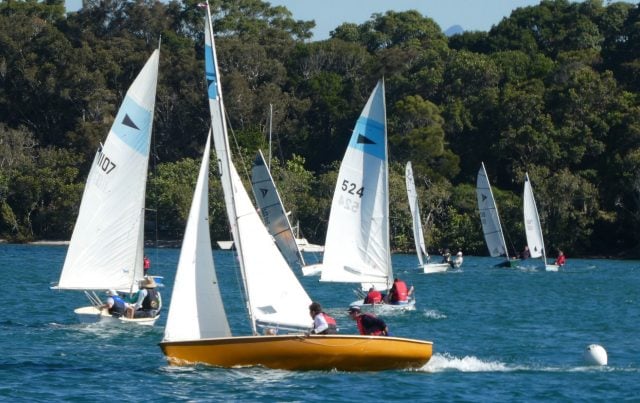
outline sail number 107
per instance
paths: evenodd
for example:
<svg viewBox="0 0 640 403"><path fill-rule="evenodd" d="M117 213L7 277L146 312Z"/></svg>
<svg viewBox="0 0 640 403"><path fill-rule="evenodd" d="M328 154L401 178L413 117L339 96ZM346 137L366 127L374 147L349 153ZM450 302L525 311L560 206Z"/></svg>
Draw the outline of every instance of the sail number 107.
<svg viewBox="0 0 640 403"><path fill-rule="evenodd" d="M97 164L107 175L111 172L116 168L116 164L112 161L106 155L102 153L102 150L100 150L99 153L97 160Z"/></svg>

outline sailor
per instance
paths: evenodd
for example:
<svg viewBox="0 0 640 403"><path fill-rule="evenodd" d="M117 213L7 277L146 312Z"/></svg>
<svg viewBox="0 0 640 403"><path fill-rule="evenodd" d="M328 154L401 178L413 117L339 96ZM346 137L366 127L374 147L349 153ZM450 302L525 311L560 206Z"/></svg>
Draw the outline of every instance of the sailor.
<svg viewBox="0 0 640 403"><path fill-rule="evenodd" d="M383 302L383 298L381 293L372 286L369 290L367 295L364 300L365 305L366 304L378 304Z"/></svg>
<svg viewBox="0 0 640 403"><path fill-rule="evenodd" d="M566 258L562 250L558 250L558 256L555 262L555 264L559 266L563 266L566 262Z"/></svg>
<svg viewBox="0 0 640 403"><path fill-rule="evenodd" d="M397 277L394 281L393 285L389 291L389 303L394 304L407 304L410 296L413 291L413 286L409 290L406 283L398 278Z"/></svg>
<svg viewBox="0 0 640 403"><path fill-rule="evenodd" d="M157 315L161 308L161 297L159 291L156 290L157 285L152 277L145 277L140 283L140 289L136 303L127 308L127 316L130 318L151 318Z"/></svg>
<svg viewBox="0 0 640 403"><path fill-rule="evenodd" d="M105 304L100 309L108 309L109 314L117 318L123 316L125 312L127 304L125 302L119 295L116 290L109 290L106 292L108 296Z"/></svg>
<svg viewBox="0 0 640 403"><path fill-rule="evenodd" d="M462 265L463 261L463 253L460 251L458 251L455 258L452 260L451 265L451 266L455 268L459 268Z"/></svg>
<svg viewBox="0 0 640 403"><path fill-rule="evenodd" d="M374 315L370 313L362 313L360 307L356 306L351 306L348 310L349 316L356 322L360 335L386 336L389 335L388 328L385 322Z"/></svg>
<svg viewBox="0 0 640 403"><path fill-rule="evenodd" d="M337 325L335 319L323 312L320 304L314 301L309 307L310 315L314 321L313 326L312 333L317 334L337 334Z"/></svg>
<svg viewBox="0 0 640 403"><path fill-rule="evenodd" d="M450 263L451 261L451 254L449 249L447 248L445 248L443 253L442 254L442 263Z"/></svg>

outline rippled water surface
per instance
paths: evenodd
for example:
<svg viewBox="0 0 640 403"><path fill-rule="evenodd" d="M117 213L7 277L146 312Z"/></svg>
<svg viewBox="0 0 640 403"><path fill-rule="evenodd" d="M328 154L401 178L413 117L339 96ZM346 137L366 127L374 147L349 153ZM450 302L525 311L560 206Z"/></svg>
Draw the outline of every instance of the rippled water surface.
<svg viewBox="0 0 640 403"><path fill-rule="evenodd" d="M640 399L640 279L640 261L570 259L559 273L547 273L535 267L534 261L518 269L494 269L495 259L467 257L461 270L440 274L421 275L413 255L393 255L395 274L416 287L417 310L383 316L394 335L434 341L435 355L421 370L372 373L319 372L295 372L250 368L228 370L203 366L180 368L168 366L157 344L162 338L166 311L155 327L80 325L71 310L87 303L82 292L49 290L50 283L58 280L67 247L1 244L0 267L4 286L0 295L0 400L5 401L292 401L405 401L616 401ZM214 256L225 301L233 301L225 305L234 334L250 333L231 252L215 252ZM317 282L317 277L300 279L313 300L319 300L336 319L343 333L356 333L355 327L343 311L355 297L350 285ZM170 293L179 251L172 249L146 249L152 260L152 273L165 276L164 301L166 309L170 304ZM608 351L609 365L605 367L587 366L583 360L584 349L591 343L601 344Z"/></svg>

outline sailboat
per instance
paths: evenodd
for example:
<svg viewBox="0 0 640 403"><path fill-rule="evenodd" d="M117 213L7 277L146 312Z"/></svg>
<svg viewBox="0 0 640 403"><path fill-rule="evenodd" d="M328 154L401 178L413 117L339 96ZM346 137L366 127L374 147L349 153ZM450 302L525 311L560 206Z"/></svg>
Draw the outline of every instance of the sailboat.
<svg viewBox="0 0 640 403"><path fill-rule="evenodd" d="M389 290L393 281L389 229L389 200L388 167L386 132L386 111L384 89L384 81L380 80L372 92L356 124L341 164L332 202L325 244L324 258L321 264L310 266L321 271L320 281L333 282L360 283L359 295L364 297L364 293L372 287L379 291ZM393 305L394 308L407 309L414 309L415 302L412 298L408 304ZM351 304L363 305L364 298Z"/></svg>
<svg viewBox="0 0 640 403"><path fill-rule="evenodd" d="M416 251L419 263L422 268L424 273L433 273L444 272L452 266L448 263L429 263L430 257L427 251L424 239L423 231L420 214L419 202L414 180L411 161L406 163L405 172L405 179L413 226L413 232Z"/></svg>
<svg viewBox="0 0 640 403"><path fill-rule="evenodd" d="M546 254L545 249L541 225L531 184L527 173L525 173L525 178L523 200L524 222L527 241L531 256L531 258L542 258L546 271L558 271L559 266L554 264L547 264Z"/></svg>
<svg viewBox="0 0 640 403"><path fill-rule="evenodd" d="M290 267L304 267L306 264L296 241L295 235L270 171L266 163L262 153L259 149L253 164L251 181L254 194L259 210L264 222Z"/></svg>
<svg viewBox="0 0 640 403"><path fill-rule="evenodd" d="M143 264L145 193L159 60L159 50L155 50L128 90L104 144L98 149L87 179L78 215L58 284L52 288L64 290L83 290L93 305L79 308L74 311L82 322L93 322L112 318L107 311L97 308L103 304L96 291L114 290L126 293L136 291L138 282L144 278ZM152 318L130 319L122 317L121 321L153 325L160 315Z"/></svg>
<svg viewBox="0 0 640 403"><path fill-rule="evenodd" d="M307 335L298 329L311 327L312 320L307 310L310 300L270 237L241 182L231 159L208 3L207 5L205 56L213 137L221 171L221 180L228 216L240 266L252 333L248 336L231 336L221 302L199 297L201 291L193 292L199 279L208 279L208 293L219 293L217 281L210 274L200 277L194 273L215 270L208 262L204 268L186 252L185 265L179 266L175 279L186 279L186 284L177 287L173 295L164 338L160 346L171 365L184 365L203 363L224 367L263 366L268 368L294 370L336 370L363 371L422 367L432 355L432 342L400 338L351 335ZM186 245L197 250L196 256L212 253L204 232L196 230L206 222L203 203L199 201L198 214L190 214L185 240ZM198 185L193 200L205 200L205 186ZM192 310L191 320L180 320L181 307ZM173 315L174 301L184 299L178 312ZM202 225L190 225L198 217ZM197 241L186 242L187 236ZM264 335L258 334L258 329L263 330ZM179 326L190 327L183 331Z"/></svg>
<svg viewBox="0 0 640 403"><path fill-rule="evenodd" d="M489 251L490 256L495 257L503 256L506 261L498 265L502 267L513 267L517 264L518 260L509 258L508 252L497 208L485 167L482 161L477 177L476 191L477 195L478 207L482 225L484 237Z"/></svg>

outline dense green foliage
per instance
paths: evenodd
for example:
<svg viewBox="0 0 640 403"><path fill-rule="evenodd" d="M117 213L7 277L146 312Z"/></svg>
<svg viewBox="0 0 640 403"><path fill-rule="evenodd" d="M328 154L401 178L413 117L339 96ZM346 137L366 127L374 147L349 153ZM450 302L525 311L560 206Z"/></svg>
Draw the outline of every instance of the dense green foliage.
<svg viewBox="0 0 640 403"><path fill-rule="evenodd" d="M427 244L437 247L463 248L467 254L486 254L475 201L475 176L482 160L487 165L510 248L520 249L524 243L521 194L525 171L532 180L549 250L563 248L569 256L602 254L640 257L640 5L621 2L544 0L537 6L517 9L488 32L468 32L447 38L433 20L414 11L378 13L361 25L348 23L337 26L329 40L310 42L313 21L295 21L288 9L257 0L212 1L225 102L240 170L248 170L258 148L268 148L269 104L273 104L273 171L286 205L308 239L322 244L338 166L357 117L377 79L385 76L391 172L391 224L393 244L398 250L412 249L412 235L403 177L405 161L412 160L427 229ZM204 85L202 12L194 0L165 3L148 0L85 1L81 11L66 14L62 0L0 1L0 237L16 241L70 238L89 165L99 142L103 140L127 88L161 37L161 66L155 113L153 153L146 205L158 214L147 214L147 231L158 229L160 239L181 238L209 119ZM213 239L229 238L219 184L213 171L211 205Z"/></svg>

